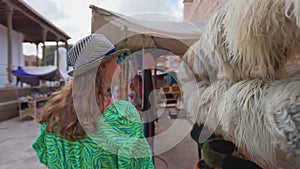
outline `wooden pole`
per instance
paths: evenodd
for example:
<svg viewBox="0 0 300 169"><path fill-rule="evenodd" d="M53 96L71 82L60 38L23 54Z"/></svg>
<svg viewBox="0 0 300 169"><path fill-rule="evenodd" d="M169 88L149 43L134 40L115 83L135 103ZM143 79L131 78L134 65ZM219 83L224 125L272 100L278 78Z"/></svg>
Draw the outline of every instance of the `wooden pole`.
<svg viewBox="0 0 300 169"><path fill-rule="evenodd" d="M39 66L39 62L38 53L39 49L38 51L38 43L36 43L36 66Z"/></svg>
<svg viewBox="0 0 300 169"><path fill-rule="evenodd" d="M58 48L59 48L58 44L58 40L56 40L56 60L57 64L56 62L57 66L58 70L59 68L59 52Z"/></svg>
<svg viewBox="0 0 300 169"><path fill-rule="evenodd" d="M42 52L43 62L43 66L46 66L47 62L46 57L46 49L45 42L42 42L43 46L42 47Z"/></svg>
<svg viewBox="0 0 300 169"><path fill-rule="evenodd" d="M65 65L67 65L66 68L67 72L69 70L68 66L69 64L68 51L68 43L69 42L65 41L66 55L67 58L66 59L67 64Z"/></svg>
<svg viewBox="0 0 300 169"><path fill-rule="evenodd" d="M43 51L43 66L46 66L47 63L46 58L46 48L45 43L47 36L47 32L48 32L46 28L45 27L42 31L42 37Z"/></svg>
<svg viewBox="0 0 300 169"><path fill-rule="evenodd" d="M9 84L12 83L12 72L11 74L12 66L12 28L13 30L12 26L12 22L13 8L7 4L5 9L7 22L7 39L8 47L7 45L8 49L8 63L7 68L8 76L8 80Z"/></svg>

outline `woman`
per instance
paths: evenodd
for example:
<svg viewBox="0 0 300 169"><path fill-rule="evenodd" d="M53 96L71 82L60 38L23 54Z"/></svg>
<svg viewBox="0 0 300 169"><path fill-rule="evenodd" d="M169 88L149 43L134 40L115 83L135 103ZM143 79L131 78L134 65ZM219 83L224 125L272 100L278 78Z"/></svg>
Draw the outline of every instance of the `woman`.
<svg viewBox="0 0 300 169"><path fill-rule="evenodd" d="M114 101L110 96L109 90L117 80L120 72L119 62L123 59L123 55L126 50L116 51L111 43L104 35L97 34L93 34L84 38L75 44L73 48L68 52L69 61L74 67L73 73L74 79L58 92L53 94L46 106L39 122L41 125L41 131L40 135L34 143L33 147L37 154L41 163L52 169L73 168L134 168L138 169L143 168L154 168L152 161L152 155L147 142L144 137L140 118L136 109L129 102L123 101Z"/></svg>

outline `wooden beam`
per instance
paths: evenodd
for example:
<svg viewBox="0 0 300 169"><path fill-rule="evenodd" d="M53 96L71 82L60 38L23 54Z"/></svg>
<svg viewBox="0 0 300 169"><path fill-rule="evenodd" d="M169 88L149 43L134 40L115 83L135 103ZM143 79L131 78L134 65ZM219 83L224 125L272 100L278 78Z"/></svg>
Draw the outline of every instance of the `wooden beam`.
<svg viewBox="0 0 300 169"><path fill-rule="evenodd" d="M53 34L58 37L61 37L61 39L67 40L68 37L66 37L62 35L59 35L63 32L56 33L58 32L52 29L52 28L56 26L49 24L51 23L47 23L47 22L40 19L38 19L42 17L38 15L32 11L30 11L32 14L30 14L26 11L15 4L7 0L3 0L5 3L10 4L13 8L14 9L20 11L23 15L27 17L33 21L46 28ZM28 6L22 3L25 7ZM31 15L33 14L37 16L35 16L35 17Z"/></svg>

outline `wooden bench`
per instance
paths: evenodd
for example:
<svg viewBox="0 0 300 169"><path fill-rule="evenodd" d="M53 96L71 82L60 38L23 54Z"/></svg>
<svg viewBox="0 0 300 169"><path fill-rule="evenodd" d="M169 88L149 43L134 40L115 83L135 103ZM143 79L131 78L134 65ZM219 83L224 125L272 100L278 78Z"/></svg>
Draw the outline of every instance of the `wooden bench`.
<svg viewBox="0 0 300 169"><path fill-rule="evenodd" d="M20 106L19 103L19 99L20 97L29 96L34 92L40 93L44 93L49 92L51 88L50 87L46 87L42 86L44 87L29 87L19 88L15 87L5 88L0 89L0 122L3 121L16 117L18 117L20 113L19 110Z"/></svg>

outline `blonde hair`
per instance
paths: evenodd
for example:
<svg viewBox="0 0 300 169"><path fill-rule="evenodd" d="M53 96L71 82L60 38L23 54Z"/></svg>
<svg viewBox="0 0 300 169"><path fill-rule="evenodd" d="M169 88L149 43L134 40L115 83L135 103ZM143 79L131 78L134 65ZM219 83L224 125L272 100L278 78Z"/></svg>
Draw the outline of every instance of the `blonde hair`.
<svg viewBox="0 0 300 169"><path fill-rule="evenodd" d="M110 103L108 102L109 98L109 95L107 91L103 86L103 78L102 74L99 68L95 78L95 82L93 85L95 90L86 90L85 85L87 82L91 83L91 79L93 76L89 74L85 74L74 78L74 80L65 85L62 89L57 92L53 93L45 107L42 114L41 118L38 122L41 124L47 124L46 131L48 133L57 133L60 138L70 141L74 141L82 139L86 136L86 133L94 132L99 128L98 119L105 110ZM92 97L96 102L98 110L95 110L96 107L90 106L90 101ZM76 113L74 105L77 107L81 107L79 111L84 111L84 117L83 114ZM73 91L74 85L74 81L76 81L76 91ZM88 126L84 125L88 124Z"/></svg>

